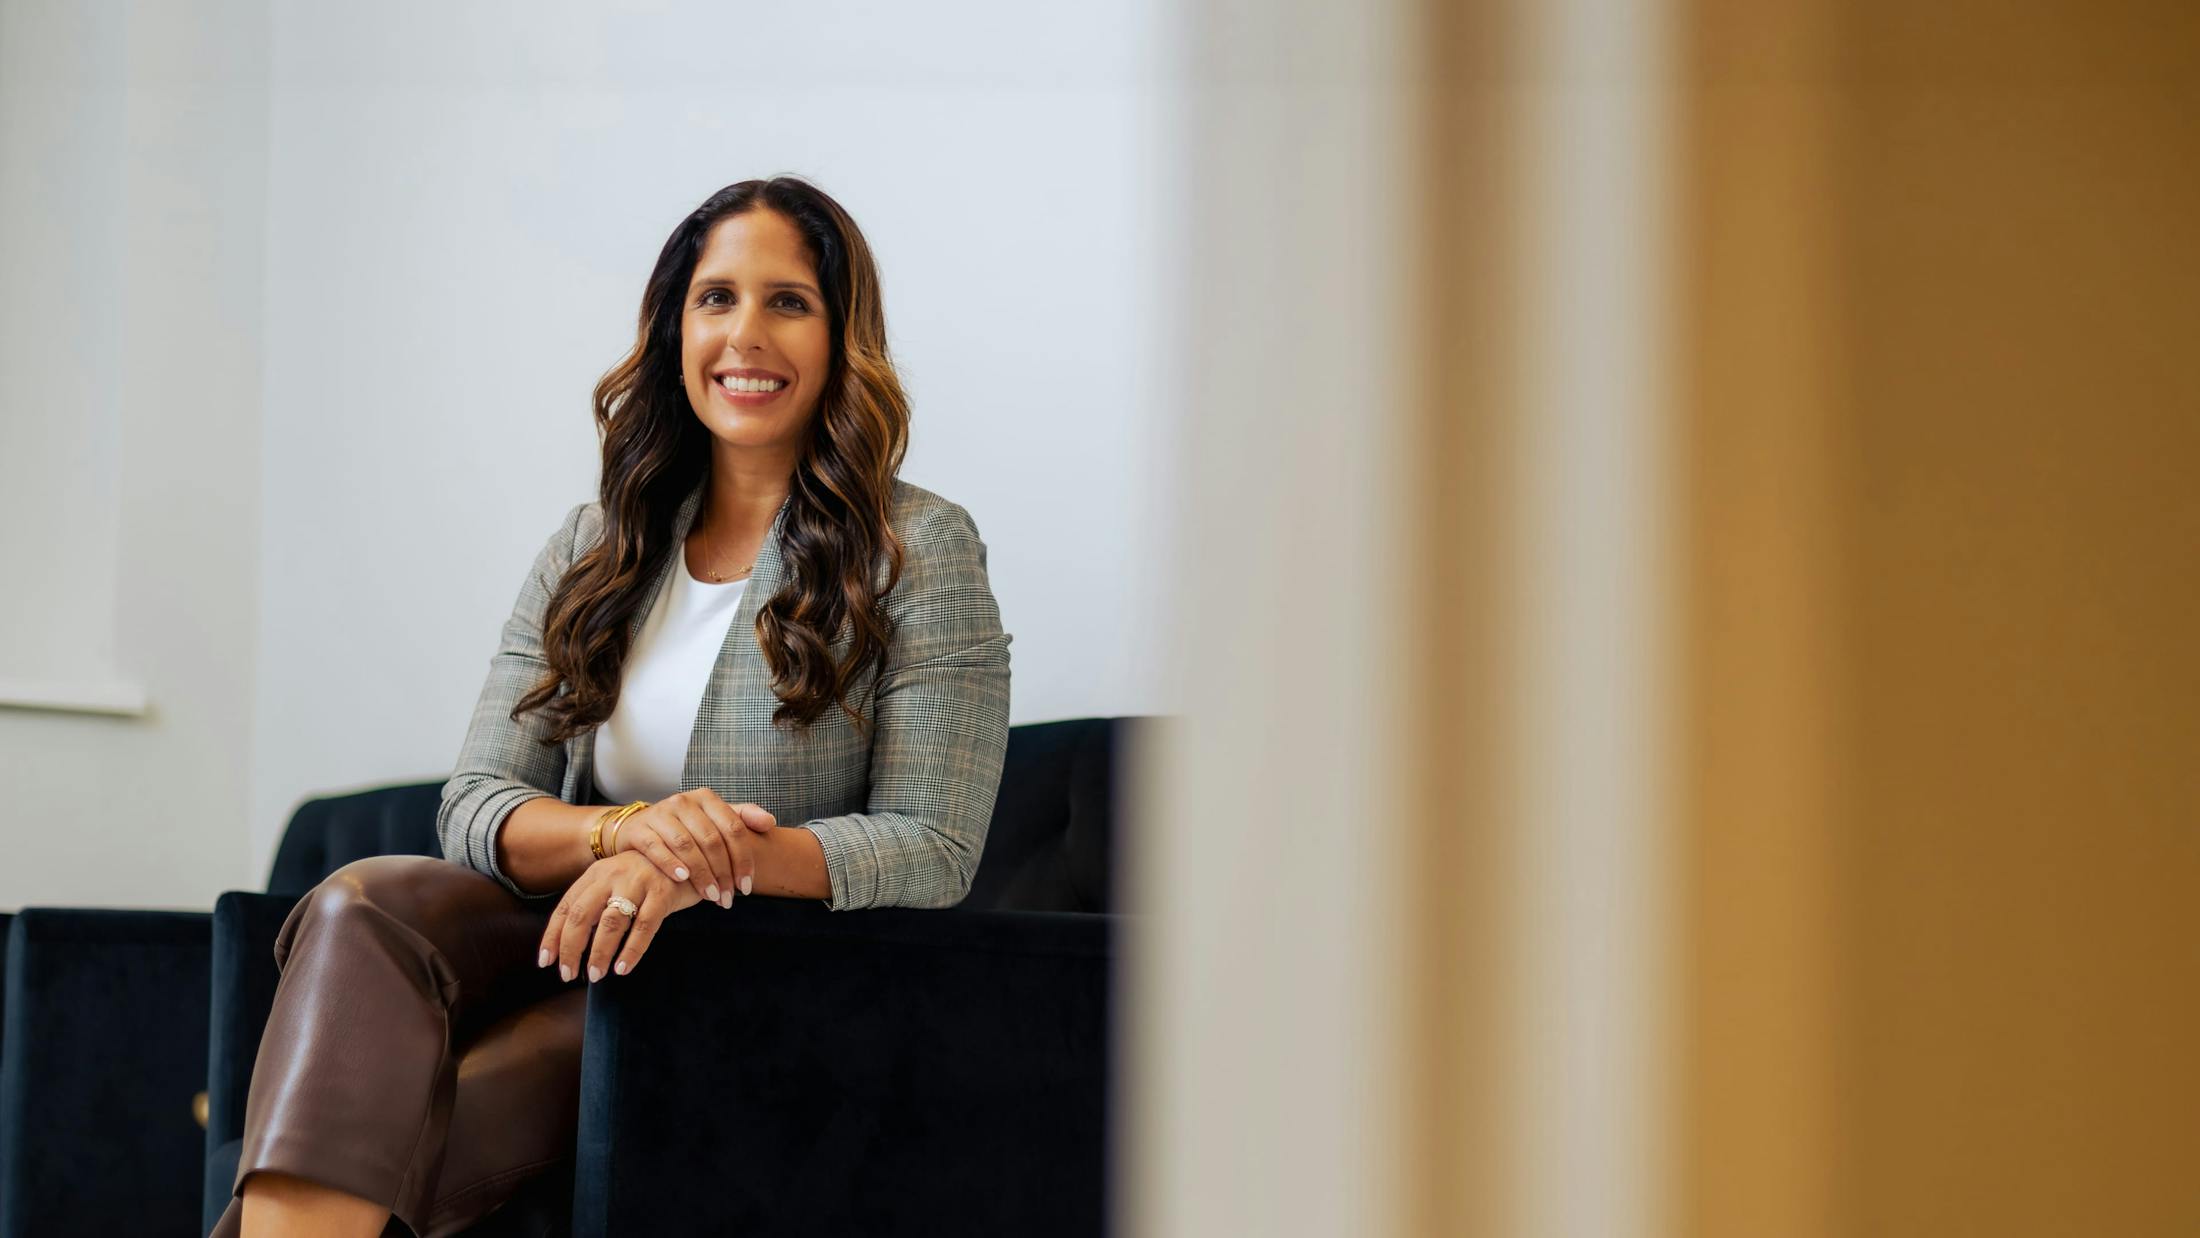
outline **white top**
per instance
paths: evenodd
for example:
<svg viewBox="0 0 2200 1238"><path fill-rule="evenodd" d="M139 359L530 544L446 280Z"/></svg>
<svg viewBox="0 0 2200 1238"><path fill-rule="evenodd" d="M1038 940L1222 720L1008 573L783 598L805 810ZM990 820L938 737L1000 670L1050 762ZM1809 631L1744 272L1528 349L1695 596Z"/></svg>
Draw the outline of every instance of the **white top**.
<svg viewBox="0 0 2200 1238"><path fill-rule="evenodd" d="M624 664L620 693L615 709L595 738L593 777L610 802L657 801L684 789L680 779L700 703L744 591L747 579L717 585L696 580L687 568L684 548L674 547L681 560L655 599Z"/></svg>

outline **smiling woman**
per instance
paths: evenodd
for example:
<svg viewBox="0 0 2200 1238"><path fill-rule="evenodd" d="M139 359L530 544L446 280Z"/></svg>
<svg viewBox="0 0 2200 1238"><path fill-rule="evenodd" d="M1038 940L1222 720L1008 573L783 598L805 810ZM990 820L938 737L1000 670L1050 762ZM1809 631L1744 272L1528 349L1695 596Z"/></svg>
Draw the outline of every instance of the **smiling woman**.
<svg viewBox="0 0 2200 1238"><path fill-rule="evenodd" d="M593 393L603 457L598 499L573 507L522 580L438 814L445 859L382 856L341 868L296 907L277 945L283 972L250 1094L234 1198L216 1230L378 1234L393 1215L418 1234L457 1233L572 1153L584 991L570 985L629 973L671 913L754 895L819 899L832 909L953 906L969 891L991 815L1007 743L1010 635L1002 629L976 524L963 507L896 477L908 443L909 405L888 353L875 266L859 229L833 199L795 177L740 182L716 193L675 227L645 285L635 343Z"/></svg>

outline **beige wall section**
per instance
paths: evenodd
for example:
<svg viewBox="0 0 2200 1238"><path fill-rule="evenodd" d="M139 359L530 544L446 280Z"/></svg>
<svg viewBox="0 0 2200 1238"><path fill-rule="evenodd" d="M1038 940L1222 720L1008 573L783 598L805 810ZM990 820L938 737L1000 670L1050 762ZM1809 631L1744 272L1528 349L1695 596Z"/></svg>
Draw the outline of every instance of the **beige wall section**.
<svg viewBox="0 0 2200 1238"><path fill-rule="evenodd" d="M1666 5L1554 0L1540 5L1424 4L1417 50L1424 73L1422 149L1413 169L1423 212L1412 247L1418 391L1398 500L1408 508L1409 606L1396 642L1407 742L1398 755L1412 799L1397 862L1408 926L1401 951L1406 1234L1644 1236L1660 1233L1670 1181L1665 1009L1669 993L1669 626L1668 220L1671 87Z"/></svg>
<svg viewBox="0 0 2200 1238"><path fill-rule="evenodd" d="M1693 316L1693 668L1692 1164L1680 1228L1695 1235L2200 1233L2200 1057L2200 571L2200 163L2200 29L2191 6L2169 3L1699 3L1691 137Z"/></svg>
<svg viewBox="0 0 2200 1238"><path fill-rule="evenodd" d="M1422 6L1423 152L1416 162L1418 268L1411 466L1401 480L1420 518L1409 522L1407 629L1396 650L1409 686L1408 822L1395 873L1413 947L1398 953L1404 1069L1396 1075L1404 1134L1400 1233L1492 1235L1516 1233L1524 1211L1511 1188L1513 1135L1503 1118L1515 1095L1505 992L1520 907L1511 883L1497 877L1519 864L1517 840L1489 825L1516 812L1504 689L1517 635L1495 583L1518 564L1507 535L1519 434L1511 416L1520 383L1512 295L1520 273L1512 162L1520 90L1507 73L1508 50L1518 42L1515 14L1500 4L1433 3Z"/></svg>

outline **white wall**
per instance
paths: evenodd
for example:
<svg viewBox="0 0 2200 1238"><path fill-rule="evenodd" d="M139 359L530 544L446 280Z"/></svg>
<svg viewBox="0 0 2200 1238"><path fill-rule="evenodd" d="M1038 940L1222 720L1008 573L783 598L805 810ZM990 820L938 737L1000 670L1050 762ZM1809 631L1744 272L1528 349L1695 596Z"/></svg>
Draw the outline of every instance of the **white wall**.
<svg viewBox="0 0 2200 1238"><path fill-rule="evenodd" d="M590 387L630 344L643 277L680 215L724 183L783 171L810 177L842 201L863 226L881 262L891 342L914 397L913 443L903 476L968 506L987 540L1014 660L1012 722L1170 709L1148 649L1162 599L1160 437L1182 404L1162 389L1156 362L1170 125L1154 82L1168 33L1144 6L1034 12L1022 5L633 6L614 19L585 4L277 4L265 24L264 179L250 204L264 224L260 288L256 373L193 398L256 416L256 427L191 476L258 510L222 530L217 555L258 561L224 596L257 596L223 631L257 636L222 656L231 715L192 739L233 776L227 796L142 824L142 797L117 793L29 867L0 875L0 904L107 901L81 868L95 853L143 854L156 831L226 858L157 877L175 905L206 905L221 889L261 884L287 814L308 793L446 774L521 575L565 509L594 491ZM0 725L38 734L74 768L9 770L39 816L60 814L84 780L107 777L146 724L0 712ZM141 640L124 651L152 682L191 657ZM165 731L142 744L171 752L185 740ZM125 579L154 562L124 550Z"/></svg>
<svg viewBox="0 0 2200 1238"><path fill-rule="evenodd" d="M0 2L0 472L0 679L98 699L112 687L148 700L144 713L119 716L0 707L0 785L5 787L0 909L34 903L199 907L249 874L246 814L256 639L261 267L265 192L266 4L242 0L196 4Z"/></svg>

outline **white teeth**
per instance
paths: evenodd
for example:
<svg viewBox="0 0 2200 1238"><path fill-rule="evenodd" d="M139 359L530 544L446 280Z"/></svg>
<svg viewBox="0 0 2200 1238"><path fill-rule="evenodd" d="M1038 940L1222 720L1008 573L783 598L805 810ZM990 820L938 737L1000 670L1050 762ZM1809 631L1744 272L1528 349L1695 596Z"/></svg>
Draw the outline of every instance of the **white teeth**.
<svg viewBox="0 0 2200 1238"><path fill-rule="evenodd" d="M765 380L723 376L717 381L729 391L746 392L761 392L776 391L787 384L779 380Z"/></svg>

